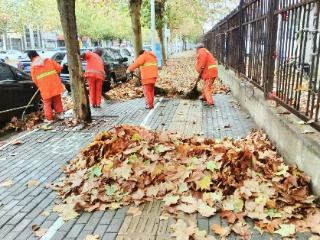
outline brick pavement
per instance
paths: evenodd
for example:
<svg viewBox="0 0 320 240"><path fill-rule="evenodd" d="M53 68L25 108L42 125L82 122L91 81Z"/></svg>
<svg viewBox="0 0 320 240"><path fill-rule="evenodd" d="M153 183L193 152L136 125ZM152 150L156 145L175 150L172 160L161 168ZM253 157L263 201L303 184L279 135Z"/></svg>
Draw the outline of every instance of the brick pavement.
<svg viewBox="0 0 320 240"><path fill-rule="evenodd" d="M44 228L52 228L59 216L51 210L57 200L55 194L52 190L43 188L46 184L57 180L62 174L59 168L69 160L73 159L80 149L90 142L98 132L109 130L114 126L122 123L140 125L146 117L150 117L146 123L148 127L159 130L174 131L184 135L200 134L207 137L222 138L226 136L238 138L246 136L255 125L245 112L240 109L232 97L228 95L216 95L216 107L212 108L204 105L199 101L193 101L173 99L163 99L151 116L148 115L149 111L144 109L144 99L138 99L125 102L105 102L102 109L93 109L93 123L83 129L75 128L67 128L58 123L54 125L52 131L37 130L20 139L23 143L19 145L8 145L0 150L0 182L12 180L14 184L8 188L0 187L0 235L2 239L37 239L32 235L31 225L36 224ZM123 208L116 211L111 211L88 213L81 213L79 217L62 225L51 239L85 239L85 236L91 233L98 234L103 239L140 239L147 236L151 239L169 239L168 231L173 219L160 222L159 217L161 210L159 201L140 206L144 209L142 216L136 219L126 215L127 208ZM208 230L209 222L221 220L217 218L209 219L193 216L198 222L200 228ZM33 179L39 180L40 185L28 189L27 182ZM42 215L43 211L50 211L49 216Z"/></svg>

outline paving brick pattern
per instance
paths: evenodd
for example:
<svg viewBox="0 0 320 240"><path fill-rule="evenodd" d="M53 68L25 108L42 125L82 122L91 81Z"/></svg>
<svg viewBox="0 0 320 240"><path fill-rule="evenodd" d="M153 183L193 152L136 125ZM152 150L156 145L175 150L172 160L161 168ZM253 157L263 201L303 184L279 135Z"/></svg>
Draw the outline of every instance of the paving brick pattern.
<svg viewBox="0 0 320 240"><path fill-rule="evenodd" d="M36 239L32 233L31 227L34 223L44 228L50 228L58 218L57 214L51 211L54 203L58 201L54 192L50 189L44 188L47 183L56 181L62 175L60 167L68 161L74 158L81 148L90 143L98 132L106 131L119 124L125 124L140 125L150 111L144 108L144 99L138 99L125 102L106 102L101 109L92 109L93 123L82 128L67 127L59 123L53 125L53 130L45 131L40 129L20 139L23 144L6 146L0 150L0 183L11 179L14 184L8 188L0 187L0 238L5 240L18 239ZM245 137L255 125L245 112L241 111L230 95L216 95L216 106L212 108L204 105L201 101L193 101L173 99L162 99L157 108L150 117L146 125L153 129L170 131L189 136L193 134L199 134L207 137L222 138L226 136L233 137ZM52 239L84 239L89 234L98 234L103 239L170 239L168 234L169 226L175 221L171 218L160 222L161 207L159 202L153 202L142 205L143 213L140 217L133 218L126 215L127 208L122 208L116 211L111 211L88 213L81 213L78 218L63 224L61 228L55 233ZM201 228L209 230L210 221L220 221L220 219L207 219L198 217L198 223ZM27 183L33 179L39 180L40 185L28 188ZM49 211L49 216L44 216L42 211ZM197 219L196 215L192 216Z"/></svg>

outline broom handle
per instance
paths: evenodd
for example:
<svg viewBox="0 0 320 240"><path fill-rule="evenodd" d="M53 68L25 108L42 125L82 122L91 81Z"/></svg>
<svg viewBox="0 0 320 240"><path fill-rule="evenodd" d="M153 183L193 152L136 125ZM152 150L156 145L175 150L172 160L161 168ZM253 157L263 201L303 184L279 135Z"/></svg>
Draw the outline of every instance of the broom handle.
<svg viewBox="0 0 320 240"><path fill-rule="evenodd" d="M197 79L196 84L198 84L198 83L201 79L202 75L204 71L204 68L201 68L201 70Z"/></svg>

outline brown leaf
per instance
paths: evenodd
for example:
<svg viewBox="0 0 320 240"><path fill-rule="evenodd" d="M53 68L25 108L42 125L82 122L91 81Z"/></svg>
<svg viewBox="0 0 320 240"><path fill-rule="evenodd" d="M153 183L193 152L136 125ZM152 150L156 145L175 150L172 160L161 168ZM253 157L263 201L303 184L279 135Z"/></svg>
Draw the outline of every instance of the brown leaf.
<svg viewBox="0 0 320 240"><path fill-rule="evenodd" d="M231 230L229 227L224 228L220 225L216 224L214 224L211 226L211 230L215 233L222 237L226 237L230 234Z"/></svg>
<svg viewBox="0 0 320 240"><path fill-rule="evenodd" d="M29 180L27 184L28 188L34 187L39 185L40 183L38 180L34 179L30 180Z"/></svg>
<svg viewBox="0 0 320 240"><path fill-rule="evenodd" d="M0 183L0 187L10 187L14 184L12 180L7 180L5 181Z"/></svg>
<svg viewBox="0 0 320 240"><path fill-rule="evenodd" d="M35 236L39 238L43 237L46 233L47 233L48 229L42 228L40 228L40 226L35 224L33 225L32 226L32 231Z"/></svg>
<svg viewBox="0 0 320 240"><path fill-rule="evenodd" d="M85 239L86 240L99 240L100 238L100 236L98 235L87 235Z"/></svg>

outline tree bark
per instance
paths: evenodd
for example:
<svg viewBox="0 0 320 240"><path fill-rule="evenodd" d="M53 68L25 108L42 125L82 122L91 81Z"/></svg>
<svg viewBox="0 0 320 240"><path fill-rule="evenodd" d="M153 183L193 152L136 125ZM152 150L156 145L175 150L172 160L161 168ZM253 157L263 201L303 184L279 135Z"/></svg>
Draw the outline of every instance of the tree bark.
<svg viewBox="0 0 320 240"><path fill-rule="evenodd" d="M60 17L65 40L65 44L67 49L67 53L69 74L71 81L71 92L74 105L74 112L76 119L82 122L91 122L91 114L89 102L88 95L83 76L82 65L80 59L80 53L76 22L75 9L75 0L57 0L58 5L58 9L60 13Z"/></svg>
<svg viewBox="0 0 320 240"><path fill-rule="evenodd" d="M132 28L134 36L134 45L135 55L136 57L139 56L139 52L143 49L142 42L141 22L140 20L141 12L141 8L142 0L129 0L129 5L131 20L132 24Z"/></svg>
<svg viewBox="0 0 320 240"><path fill-rule="evenodd" d="M166 51L165 47L166 47L164 43L163 29L161 28L162 29L157 29L158 34L161 46L162 54L162 61L163 65L167 65L167 58Z"/></svg>
<svg viewBox="0 0 320 240"><path fill-rule="evenodd" d="M162 61L163 65L166 65L167 59L165 46L164 41L164 36L163 31L165 23L165 18L164 20L165 12L165 8L166 0L160 0L162 1L157 1L155 4L156 24L157 22L156 27L157 31L161 46L162 52Z"/></svg>

